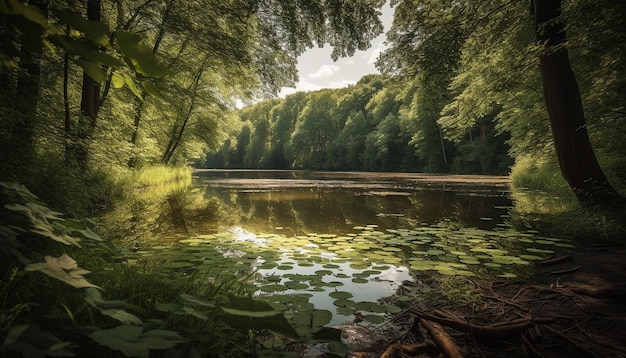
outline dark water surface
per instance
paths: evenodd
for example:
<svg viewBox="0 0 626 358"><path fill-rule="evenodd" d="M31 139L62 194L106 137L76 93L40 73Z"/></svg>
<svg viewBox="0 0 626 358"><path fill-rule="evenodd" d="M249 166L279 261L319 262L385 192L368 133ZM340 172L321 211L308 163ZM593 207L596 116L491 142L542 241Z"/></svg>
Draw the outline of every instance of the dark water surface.
<svg viewBox="0 0 626 358"><path fill-rule="evenodd" d="M175 244L155 247L155 256L164 261L161 266L179 270L197 270L229 277L243 277L254 272L254 293L292 315L318 315L320 309L330 311L330 326L350 321L355 310L364 313L366 322L377 325L402 309L396 303L413 299L398 292L412 292L413 288L405 289L406 281L416 285L425 278L448 279L469 276L511 278L532 271L533 261L544 259L560 248L572 247L563 240L541 237L535 232L518 232L505 222L512 205L507 177L451 176L399 173L365 173L341 172L230 170L197 170L194 175L194 185L208 198L218 201L222 224L219 230L179 241Z"/></svg>
<svg viewBox="0 0 626 358"><path fill-rule="evenodd" d="M511 202L507 177L465 176L457 175L451 176L405 173L329 172L306 171L200 170L195 172L196 184L206 186L207 196L216 197L239 218L241 227L247 230L294 235L316 232L341 234L357 225L377 224L384 229L410 228L416 225L431 225L443 222L452 222L462 226L489 229L502 222L502 216L506 217Z"/></svg>

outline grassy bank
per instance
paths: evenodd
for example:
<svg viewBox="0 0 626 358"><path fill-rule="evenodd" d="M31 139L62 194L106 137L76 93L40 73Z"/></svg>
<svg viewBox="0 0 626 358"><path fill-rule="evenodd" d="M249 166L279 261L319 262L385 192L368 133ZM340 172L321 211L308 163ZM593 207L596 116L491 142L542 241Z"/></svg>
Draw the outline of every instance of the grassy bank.
<svg viewBox="0 0 626 358"><path fill-rule="evenodd" d="M626 209L618 210L608 210L600 208L581 207L577 201L575 196L563 178L556 162L537 162L530 158L518 160L511 173L511 186L514 203L514 208L511 214L513 224L518 227L524 226L552 236L576 239L582 243L593 244L626 244ZM626 183L614 177L613 184L623 194L626 190Z"/></svg>

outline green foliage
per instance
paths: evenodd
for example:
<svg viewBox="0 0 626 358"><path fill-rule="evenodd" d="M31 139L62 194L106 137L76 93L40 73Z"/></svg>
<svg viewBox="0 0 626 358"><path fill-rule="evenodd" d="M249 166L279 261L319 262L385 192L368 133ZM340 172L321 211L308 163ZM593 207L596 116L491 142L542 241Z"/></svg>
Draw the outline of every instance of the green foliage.
<svg viewBox="0 0 626 358"><path fill-rule="evenodd" d="M9 277L3 277L0 292L2 296L2 316L0 331L8 335L0 349L4 353L14 353L26 356L71 356L88 352L96 344L112 349L104 356L116 356L115 350L126 356L147 357L152 350L166 350L184 344L206 351L205 342L183 337L210 333L211 351L221 355L241 355L247 347L253 353L257 349L256 332L268 330L289 339L339 343L339 335L317 326L313 335L301 336L285 317L284 311L277 310L264 301L236 296L243 293L239 285L233 284L241 278L231 277L221 282L196 284L198 277L189 276L185 279L173 278L165 265L142 269L134 265L135 256L101 240L96 234L78 221L62 219L61 214L49 209L24 187L16 184L2 183L4 209L8 215L4 215L0 226L5 246L0 247L4 265L11 268ZM46 255L43 262L31 263L25 258L42 256L44 250L55 250L55 245L37 246L19 244L32 237L43 237L58 245L57 241L78 247L79 239L88 241L72 255L87 263L94 272L89 282L84 276L90 272L79 267L77 262L66 252L57 257ZM152 171L151 175L142 172L135 177L137 184L154 186L168 178L190 177L188 171L173 172L160 168ZM66 225L65 241L50 235L54 221ZM34 271L39 271L52 279L47 281L28 274ZM123 300L103 298L102 287L108 294L127 298ZM71 285L79 290L69 291L56 283ZM159 170L162 174L160 180L153 177ZM231 344L240 338L245 344ZM233 334L233 330L240 330L242 334ZM54 327L59 333L49 333Z"/></svg>
<svg viewBox="0 0 626 358"><path fill-rule="evenodd" d="M214 153L209 153L203 167L238 168L308 169L439 172L450 170L445 160L457 163L451 168L460 173L506 174L511 163L504 142L506 136L494 131L492 126L486 131L478 124L474 130L484 140L475 143L479 150L468 151L455 149L473 141L472 137L461 140L456 146L445 140L445 158L442 149L443 135L436 122L438 111L431 104L438 99L431 98L428 90L421 90L412 85L407 87L396 81L379 75L368 75L352 87L338 90L326 90L292 95L283 100L264 101L247 107L238 112L241 123L224 146Z"/></svg>
<svg viewBox="0 0 626 358"><path fill-rule="evenodd" d="M91 272L89 271L78 267L76 262L72 258L65 254L64 254L59 257L44 256L45 262L43 263L36 263L30 264L25 267L25 271L38 271L58 280L66 283L76 288L99 287L87 281L87 280L82 276Z"/></svg>
<svg viewBox="0 0 626 358"><path fill-rule="evenodd" d="M159 329L144 331L142 327L127 325L123 325L111 329L103 330L97 330L89 335L93 340L101 344L120 351L127 357L148 357L151 349L166 349L171 348L180 343L187 342L187 339L180 336L177 332Z"/></svg>

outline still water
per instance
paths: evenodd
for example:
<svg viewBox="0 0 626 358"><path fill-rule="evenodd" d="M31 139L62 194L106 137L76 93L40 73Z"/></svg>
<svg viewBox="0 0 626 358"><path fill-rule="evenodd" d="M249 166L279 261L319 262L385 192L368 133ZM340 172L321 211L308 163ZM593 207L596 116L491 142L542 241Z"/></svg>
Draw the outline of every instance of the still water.
<svg viewBox="0 0 626 358"><path fill-rule="evenodd" d="M342 234L356 226L377 224L381 229L397 229L451 222L461 226L489 229L503 222L511 205L509 194L508 177L465 176L450 176L404 173L374 173L295 171L207 170L196 171L196 183L205 187L207 196L218 198L236 218L242 228L255 232L278 233L288 235L308 234L312 232Z"/></svg>
<svg viewBox="0 0 626 358"><path fill-rule="evenodd" d="M200 170L194 174L195 185L208 198L218 201L223 220L217 234L200 235L180 241L186 251L176 261L163 264L176 268L192 266L198 269L219 270L223 273L238 275L250 266L256 272L254 293L293 315L305 312L310 314L325 310L332 312L329 326L352 320L355 312L363 312L366 323L379 324L401 309L397 304L407 297L398 293L404 284L412 282L414 287L421 277L471 276L512 278L531 268L533 261L543 259L559 248L572 247L562 240L536 236L537 232L519 232L508 226L506 220L512 204L507 177L423 175L425 174L291 171Z"/></svg>

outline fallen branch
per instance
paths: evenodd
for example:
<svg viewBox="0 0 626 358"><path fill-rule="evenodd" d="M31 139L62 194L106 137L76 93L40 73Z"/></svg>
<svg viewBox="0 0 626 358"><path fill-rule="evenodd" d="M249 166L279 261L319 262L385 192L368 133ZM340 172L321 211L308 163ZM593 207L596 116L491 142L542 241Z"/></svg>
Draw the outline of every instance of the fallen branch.
<svg viewBox="0 0 626 358"><path fill-rule="evenodd" d="M537 349L528 338L524 335L522 335L521 338L523 345L527 350L527 356L539 358L543 358L544 357Z"/></svg>
<svg viewBox="0 0 626 358"><path fill-rule="evenodd" d="M546 330L547 329L551 332L559 336L565 340L573 346L576 347L590 357L598 358L600 357L593 352L579 344L564 334L554 329L549 326L545 326Z"/></svg>
<svg viewBox="0 0 626 358"><path fill-rule="evenodd" d="M463 358L463 354L462 354L460 349L450 336L440 324L433 322L420 318L419 321L421 325L425 327L428 332L429 332L437 344L446 355L449 358Z"/></svg>
<svg viewBox="0 0 626 358"><path fill-rule="evenodd" d="M509 324L501 326L485 325L480 325L449 318L444 318L423 312L413 310L412 312L421 318L464 332L470 332L478 339L487 342L494 342L505 340L515 336L519 336L519 334L538 323L544 323L551 322L552 318L541 318L516 320Z"/></svg>
<svg viewBox="0 0 626 358"><path fill-rule="evenodd" d="M393 358L400 354L405 354L413 356L426 353L432 355L436 355L439 353L439 349L435 343L430 340L426 340L422 343L410 344L405 344L395 343L387 347L387 348L380 356L380 358Z"/></svg>
<svg viewBox="0 0 626 358"><path fill-rule="evenodd" d="M551 275L557 275L571 273L576 271L583 267L581 266L577 266L570 268L561 270L553 271L550 272Z"/></svg>
<svg viewBox="0 0 626 358"><path fill-rule="evenodd" d="M538 262L539 265L544 266L548 266L553 265L570 260L573 258L569 255L564 255L566 256L562 256L551 259L545 260Z"/></svg>

